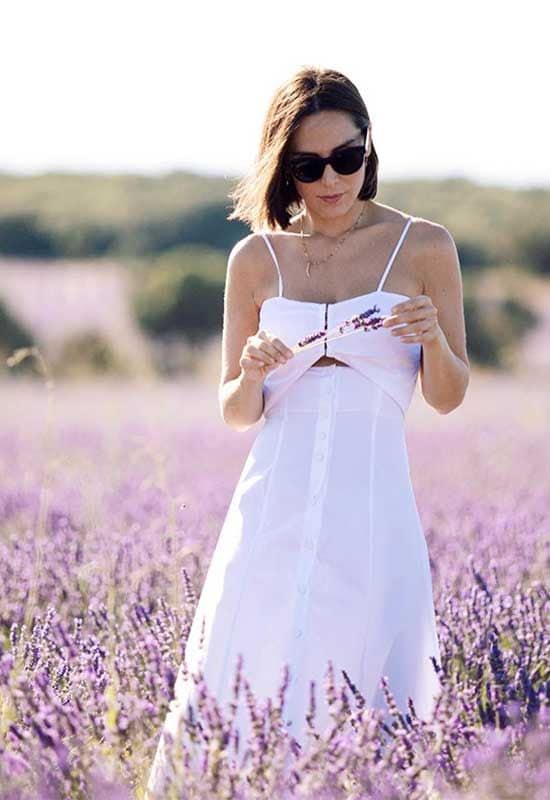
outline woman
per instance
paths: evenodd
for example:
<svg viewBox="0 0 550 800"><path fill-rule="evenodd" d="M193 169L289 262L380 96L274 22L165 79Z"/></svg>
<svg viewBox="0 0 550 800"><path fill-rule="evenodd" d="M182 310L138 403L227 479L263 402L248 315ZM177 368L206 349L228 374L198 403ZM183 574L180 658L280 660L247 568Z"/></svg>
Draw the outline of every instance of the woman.
<svg viewBox="0 0 550 800"><path fill-rule="evenodd" d="M331 69L303 68L276 92L267 113L256 166L235 191L236 207L231 216L248 222L255 231L235 245L229 257L225 296L220 407L224 422L239 432L264 419L236 486L202 590L186 649L185 662L190 671L202 670L209 689L225 709L230 701L238 655L243 656L243 673L259 701L276 696L285 662L291 671L283 719L296 740L303 744L311 681L317 697L316 728L321 734L329 718L323 688L329 660L340 683L343 669L371 707L386 708L379 680L385 674L398 706L405 711L410 696L420 717L427 718L439 690L435 664L439 659L428 554L411 484L404 432L405 415L420 372L423 398L443 415L460 405L469 382L459 261L453 239L445 227L376 202L378 160L372 141L372 126L363 100L351 80ZM178 721L191 703L193 684L181 668L164 729L175 735ZM378 328L333 338L329 331L354 315L373 307L384 321ZM148 789L159 787L167 769L161 736ZM312 347L295 350L296 343L319 329L327 332ZM244 707L237 716L240 735L250 733Z"/></svg>

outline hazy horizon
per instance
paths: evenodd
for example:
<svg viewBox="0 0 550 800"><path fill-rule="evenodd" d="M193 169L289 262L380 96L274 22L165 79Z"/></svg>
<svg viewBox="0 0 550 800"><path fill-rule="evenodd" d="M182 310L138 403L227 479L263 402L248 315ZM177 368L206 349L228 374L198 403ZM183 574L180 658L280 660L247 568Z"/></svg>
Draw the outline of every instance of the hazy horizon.
<svg viewBox="0 0 550 800"><path fill-rule="evenodd" d="M24 0L4 10L4 45L0 58L10 82L5 81L0 171L23 176L52 172L157 175L180 170L232 179L246 172L254 159L265 114L274 90L302 65L311 64L342 70L356 85L366 102L373 125L373 140L380 158L379 181L463 178L484 185L530 188L550 188L550 161L546 149L550 134L550 113L543 101L547 28L540 3L526 0L519 15L511 4L467 0L454 10L430 0L410 4L403 1L388 5L351 2L338 26L338 16L328 4L278 4L276 13L244 0L229 7L185 7L168 0L143 8L124 0L114 4L101 0L89 7L60 0L43 5L33 0Z"/></svg>

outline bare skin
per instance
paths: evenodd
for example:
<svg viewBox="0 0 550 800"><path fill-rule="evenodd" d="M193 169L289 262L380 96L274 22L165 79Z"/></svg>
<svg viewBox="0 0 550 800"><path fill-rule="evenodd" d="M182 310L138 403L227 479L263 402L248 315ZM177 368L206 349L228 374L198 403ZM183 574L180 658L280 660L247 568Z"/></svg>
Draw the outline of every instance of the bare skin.
<svg viewBox="0 0 550 800"><path fill-rule="evenodd" d="M403 212L373 200L363 201L356 198L364 181L365 164L353 175L338 175L328 163L321 178L313 183L295 182L303 204L302 218L308 251L312 259L325 258L334 247L338 238L355 223L364 205L363 217L334 256L325 263L313 266L308 279L300 234L300 217L294 219L286 230L269 233L282 272L284 297L296 300L331 303L374 291L407 219ZM408 295L410 299L395 304L384 324L403 341L422 343L420 374L424 398L440 413L448 413L461 403L469 381L460 269L456 247L445 226L422 219L416 219L402 244L383 287L385 291ZM257 422L263 411L262 387L266 374L293 356L289 344L259 328L259 311L264 300L278 294L278 276L271 256L260 234L253 233L236 243L229 257L224 307L224 327L222 339L222 368L219 391L220 410L227 425L243 431ZM291 140L291 150L313 152L324 156L356 134L353 144L363 142L360 133L348 115L338 111L322 111L304 119ZM324 204L319 195L340 193L344 195L336 205ZM334 358L322 356L314 363L346 365Z"/></svg>
<svg viewBox="0 0 550 800"><path fill-rule="evenodd" d="M284 287L284 297L329 304L374 291L377 286L389 257L408 217L400 212L369 200L362 221L366 218L369 222L358 226L348 238L335 257L325 264L312 267L310 279L305 274L305 260L299 232L299 220L293 222L287 231L270 233L270 238L282 270ZM410 229L385 283L384 290L412 296L421 292L422 286L420 277L407 272L411 246L406 247L408 238L413 238ZM278 277L276 273L258 300L258 311L264 300L278 293ZM334 363L340 366L349 366L333 357L322 355L314 365L326 365ZM319 257L314 249L316 236L306 236L306 246L315 259Z"/></svg>

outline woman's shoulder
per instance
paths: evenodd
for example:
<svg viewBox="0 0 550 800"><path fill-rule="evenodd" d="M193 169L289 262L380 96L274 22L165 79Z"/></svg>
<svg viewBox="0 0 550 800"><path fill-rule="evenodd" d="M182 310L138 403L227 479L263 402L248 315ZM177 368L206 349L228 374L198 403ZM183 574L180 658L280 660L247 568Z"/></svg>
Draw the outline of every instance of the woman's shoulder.
<svg viewBox="0 0 550 800"><path fill-rule="evenodd" d="M275 231L265 229L248 234L234 244L229 255L229 262L238 261L245 269L247 264L256 270L263 265L266 272L271 272L273 259L271 251L276 252L276 259L281 255L285 257L287 244L291 246L290 242L297 239L299 235L284 232L279 230Z"/></svg>
<svg viewBox="0 0 550 800"><path fill-rule="evenodd" d="M252 232L238 240L232 247L228 257L228 268L233 274L237 273L247 277L249 283L254 284L257 282L259 273L260 281L263 280L264 272L267 277L271 271L271 267L270 263L271 257L268 250L268 246L263 238L264 231Z"/></svg>
<svg viewBox="0 0 550 800"><path fill-rule="evenodd" d="M387 220L395 229L396 235L399 230L403 230L409 219L412 219L407 234L409 241L409 253L414 257L418 257L420 261L431 260L434 253L441 252L441 249L453 249L455 245L451 234L444 224L406 211L388 206L383 206L387 214Z"/></svg>
<svg viewBox="0 0 550 800"><path fill-rule="evenodd" d="M229 254L229 262L235 261L242 263L255 258L259 251L260 247L266 248L266 243L261 241L263 232L251 232L237 241L232 247Z"/></svg>
<svg viewBox="0 0 550 800"><path fill-rule="evenodd" d="M426 286L427 276L437 270L438 262L445 259L456 259L456 246L452 236L446 227L442 223L399 209L388 206L381 206L382 212L380 219L383 227L387 227L390 241L396 242L404 231L407 224L411 220L406 234L407 274L415 276L418 286Z"/></svg>

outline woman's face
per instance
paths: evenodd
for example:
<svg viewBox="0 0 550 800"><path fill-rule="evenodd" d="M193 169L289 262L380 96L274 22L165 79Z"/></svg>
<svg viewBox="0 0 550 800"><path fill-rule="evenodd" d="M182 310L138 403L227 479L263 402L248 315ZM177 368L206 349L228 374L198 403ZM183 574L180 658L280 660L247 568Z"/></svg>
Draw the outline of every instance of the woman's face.
<svg viewBox="0 0 550 800"><path fill-rule="evenodd" d="M364 141L364 136L354 123L349 115L343 112L326 110L314 113L304 118L291 138L289 152L289 157L303 153L308 155L315 154L325 157L329 156L334 149L344 144L361 145ZM366 164L364 159L361 169L350 175L339 175L329 163L325 165L324 173L319 180L309 183L299 181L291 175L290 180L294 182L297 192L305 203L310 214L329 219L348 213L355 203L365 178ZM320 198L324 195L335 195L342 194L337 201L330 203Z"/></svg>

